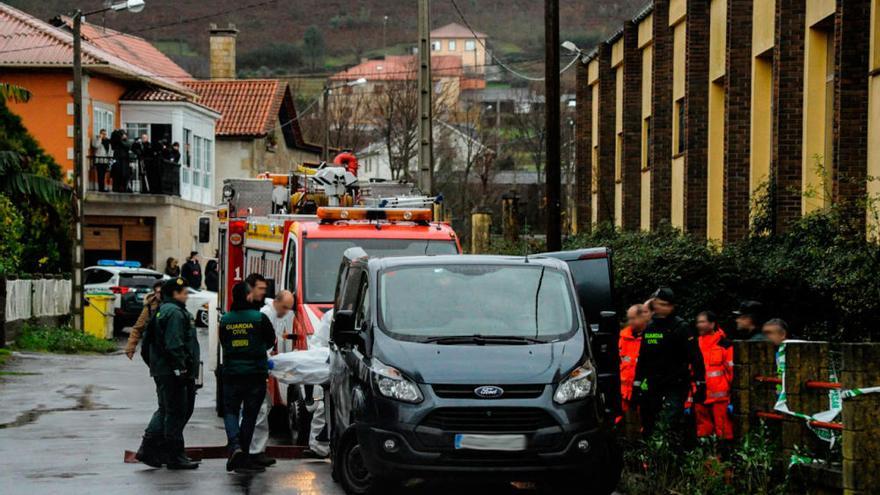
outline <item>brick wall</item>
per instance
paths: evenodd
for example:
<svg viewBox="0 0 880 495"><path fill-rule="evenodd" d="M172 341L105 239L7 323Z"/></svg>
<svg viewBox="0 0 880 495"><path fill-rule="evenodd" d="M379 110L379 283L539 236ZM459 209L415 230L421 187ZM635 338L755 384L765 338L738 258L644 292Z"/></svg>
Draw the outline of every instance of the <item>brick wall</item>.
<svg viewBox="0 0 880 495"><path fill-rule="evenodd" d="M652 157L652 175L651 194L652 202L651 225L655 227L670 220L671 208L672 92L672 32L668 24L669 0L656 0L654 4L653 17L653 33L654 53L652 81L652 133L649 153Z"/></svg>
<svg viewBox="0 0 880 495"><path fill-rule="evenodd" d="M867 165L867 138L869 81L866 75L869 70L870 0L837 0L834 31L835 55L835 85L833 145L833 197L836 202L847 204L860 209L864 207L857 204L866 194L865 182ZM855 219L864 226L865 216L862 212L854 213Z"/></svg>
<svg viewBox="0 0 880 495"><path fill-rule="evenodd" d="M592 170L590 145L592 141L591 111L592 107L592 92L588 83L587 65L579 63L576 66L576 125L575 131L576 135L576 192L577 224L578 232L588 232L591 226L592 210L591 192L592 182Z"/></svg>
<svg viewBox="0 0 880 495"><path fill-rule="evenodd" d="M599 107L598 112L600 119L598 126L598 201L597 222L613 222L614 218L615 179L614 175L615 165L615 79L611 67L611 46L604 42L599 48L598 56L599 92Z"/></svg>
<svg viewBox="0 0 880 495"><path fill-rule="evenodd" d="M622 224L625 229L637 231L640 227L641 161L641 110L642 84L641 71L642 57L638 45L638 27L630 21L624 25L623 42L623 133L623 141L621 163L623 200L622 217Z"/></svg>
<svg viewBox="0 0 880 495"><path fill-rule="evenodd" d="M684 226L686 231L702 237L706 237L707 221L707 150L708 128L708 88L709 52L708 48L709 32L709 2L702 0L687 0L685 110L685 141Z"/></svg>
<svg viewBox="0 0 880 495"><path fill-rule="evenodd" d="M726 92L725 113L723 214L724 212L723 237L724 242L736 241L745 237L748 233L749 225L750 133L752 24L752 8L753 0L727 0L726 72L725 85Z"/></svg>
<svg viewBox="0 0 880 495"><path fill-rule="evenodd" d="M803 121L804 50L805 4L803 0L776 0L775 37L773 75L773 94L774 102L771 176L775 183L775 230L780 233L787 231L791 223L801 216Z"/></svg>

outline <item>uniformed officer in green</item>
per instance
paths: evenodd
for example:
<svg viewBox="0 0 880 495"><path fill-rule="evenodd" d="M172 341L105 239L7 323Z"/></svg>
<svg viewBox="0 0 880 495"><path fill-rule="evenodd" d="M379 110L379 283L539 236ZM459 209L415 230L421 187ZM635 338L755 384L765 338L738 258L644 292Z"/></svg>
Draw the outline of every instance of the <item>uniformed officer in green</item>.
<svg viewBox="0 0 880 495"><path fill-rule="evenodd" d="M224 422L228 440L229 458L226 466L228 471L253 473L265 471L264 467L253 461L248 454L258 413L265 397L268 368L267 350L274 348L276 338L274 329L267 316L257 310L249 299L249 289L246 283L238 283L232 290L233 301L230 309L220 320L219 338L223 353L223 386Z"/></svg>
<svg viewBox="0 0 880 495"><path fill-rule="evenodd" d="M200 364L200 347L192 317L186 308L188 295L186 282L181 278L171 278L162 287L162 302L151 329L157 333L150 338L150 373L156 379L159 407L147 429L148 435L161 433L163 438L162 459L169 469L194 469L199 466L185 455L183 431L193 412L196 388L195 382Z"/></svg>

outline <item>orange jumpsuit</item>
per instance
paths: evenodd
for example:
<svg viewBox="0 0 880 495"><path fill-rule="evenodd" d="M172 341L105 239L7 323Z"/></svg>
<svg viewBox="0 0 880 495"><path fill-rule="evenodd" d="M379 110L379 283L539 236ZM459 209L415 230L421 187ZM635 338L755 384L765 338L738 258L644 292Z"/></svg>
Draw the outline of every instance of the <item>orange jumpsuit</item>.
<svg viewBox="0 0 880 495"><path fill-rule="evenodd" d="M729 396L733 375L733 346L731 341L727 340L725 333L719 328L713 333L699 337L699 344L705 365L706 373L706 401L702 404L695 404L695 411L698 437L716 435L719 439L729 440L733 438L733 432L732 423L728 415Z"/></svg>
<svg viewBox="0 0 880 495"><path fill-rule="evenodd" d="M625 414L629 409L632 396L632 387L636 372L636 368L642 337L633 335L632 327L628 326L621 331L619 338L620 370L620 375L622 406L622 410Z"/></svg>

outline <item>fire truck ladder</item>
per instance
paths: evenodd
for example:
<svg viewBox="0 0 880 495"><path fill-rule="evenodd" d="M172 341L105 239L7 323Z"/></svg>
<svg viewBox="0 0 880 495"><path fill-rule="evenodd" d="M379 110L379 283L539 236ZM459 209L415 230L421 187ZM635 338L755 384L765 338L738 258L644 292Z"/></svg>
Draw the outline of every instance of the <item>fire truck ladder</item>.
<svg viewBox="0 0 880 495"><path fill-rule="evenodd" d="M435 197L427 196L405 196L374 198L365 198L365 206L383 208L429 208L436 204L442 203L443 199L442 194Z"/></svg>

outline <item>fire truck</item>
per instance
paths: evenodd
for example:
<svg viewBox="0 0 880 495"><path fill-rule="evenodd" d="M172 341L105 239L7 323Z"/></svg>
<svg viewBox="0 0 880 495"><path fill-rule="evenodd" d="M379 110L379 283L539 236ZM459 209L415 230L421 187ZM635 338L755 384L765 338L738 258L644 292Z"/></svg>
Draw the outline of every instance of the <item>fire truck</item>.
<svg viewBox="0 0 880 495"><path fill-rule="evenodd" d="M307 348L307 336L312 334L325 312L333 307L337 275L344 251L352 247L361 247L373 257L444 254L459 254L461 249L458 237L447 223L434 221L432 207L439 200L416 195L411 186L387 183L366 184L359 186L349 168L337 167L310 170L301 168L297 172L286 175L262 175L255 179L225 179L223 187L224 205L218 212L219 226L220 313L227 311L231 304L232 287L252 273L261 273L269 283L269 297L284 289L293 292L295 302L292 335L278 341L277 352L288 352ZM307 387L283 385L270 378L269 391L273 406L269 424L275 431L289 429L295 444L307 444L310 418L306 411L312 393ZM209 369L217 375L217 411L221 413L222 395L222 358L216 333L209 337Z"/></svg>

